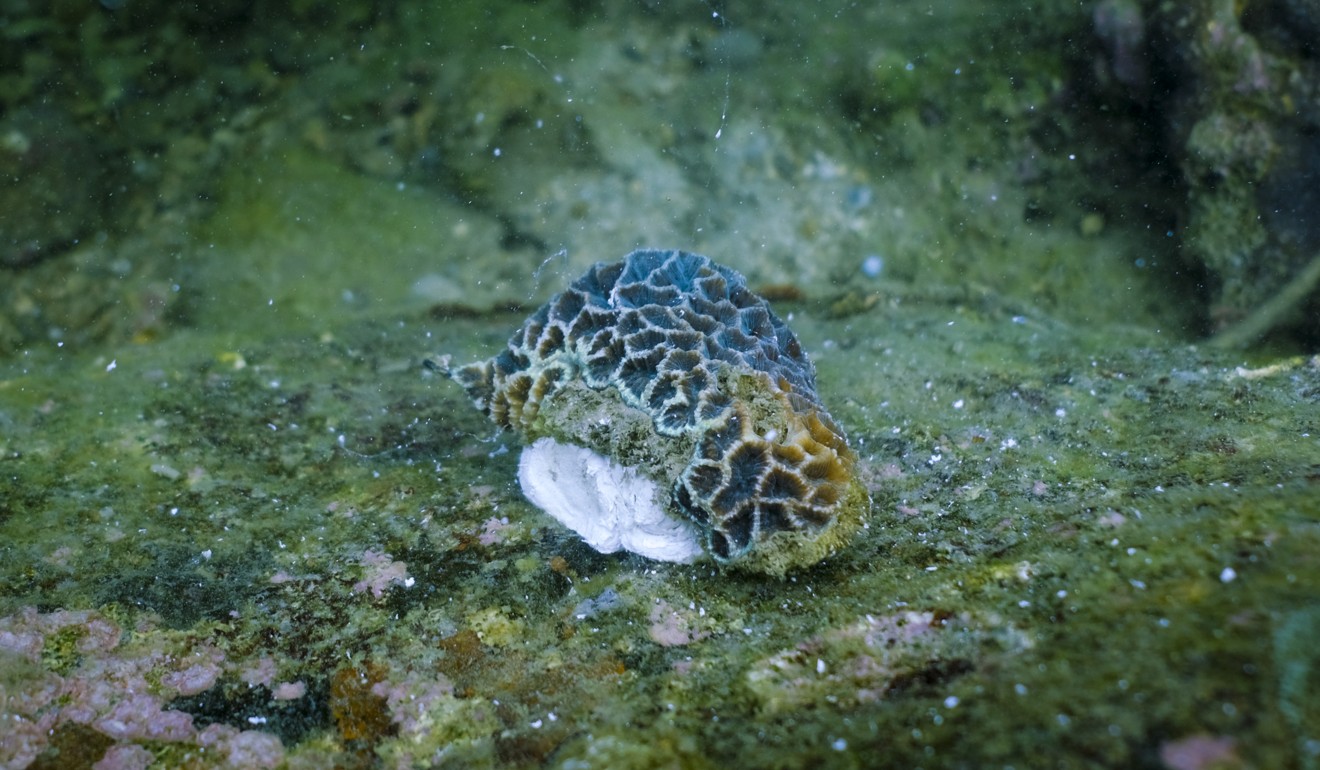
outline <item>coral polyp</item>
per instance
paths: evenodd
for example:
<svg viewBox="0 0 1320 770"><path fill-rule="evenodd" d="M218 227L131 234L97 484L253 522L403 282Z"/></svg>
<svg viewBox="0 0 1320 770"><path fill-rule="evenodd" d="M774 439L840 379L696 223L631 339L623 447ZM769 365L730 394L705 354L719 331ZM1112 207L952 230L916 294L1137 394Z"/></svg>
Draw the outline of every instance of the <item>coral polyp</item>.
<svg viewBox="0 0 1320 770"><path fill-rule="evenodd" d="M521 432L534 452L557 443L584 447L669 489L669 499L655 503L680 514L716 561L776 574L818 561L848 540L860 526L869 507L869 497L855 475L856 456L816 394L814 368L791 331L747 285L742 275L703 256L676 250L637 250L615 263L598 263L531 316L495 358L452 370L451 375L498 425ZM560 473L521 474L523 489L535 503L548 498L545 486L568 484L579 474L567 467ZM571 526L575 511L546 511Z"/></svg>

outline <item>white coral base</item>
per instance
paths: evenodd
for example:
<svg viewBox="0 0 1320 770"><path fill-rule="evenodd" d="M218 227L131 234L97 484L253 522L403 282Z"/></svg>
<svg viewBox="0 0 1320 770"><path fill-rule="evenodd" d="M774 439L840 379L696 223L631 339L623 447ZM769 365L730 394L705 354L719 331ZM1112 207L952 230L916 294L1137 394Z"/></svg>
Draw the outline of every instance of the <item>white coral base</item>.
<svg viewBox="0 0 1320 770"><path fill-rule="evenodd" d="M597 551L609 554L622 549L654 560L685 563L693 561L703 551L694 527L667 514L661 504L662 494L656 483L633 468L626 467L585 448L543 437L522 450L519 465L519 480L523 493L532 503L572 530Z"/></svg>

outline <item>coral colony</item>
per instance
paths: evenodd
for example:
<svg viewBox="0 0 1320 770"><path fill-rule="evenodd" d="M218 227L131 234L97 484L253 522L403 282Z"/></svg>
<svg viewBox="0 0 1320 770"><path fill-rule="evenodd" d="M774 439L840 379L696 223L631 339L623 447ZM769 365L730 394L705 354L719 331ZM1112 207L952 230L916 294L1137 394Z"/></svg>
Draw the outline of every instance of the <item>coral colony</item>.
<svg viewBox="0 0 1320 770"><path fill-rule="evenodd" d="M520 460L519 483L529 499L603 553L624 549L658 560L689 562L707 552L718 562L772 574L815 563L843 545L861 525L871 501L854 474L856 457L815 393L814 370L791 331L745 284L743 276L704 257L682 251L636 250L617 263L599 263L529 318L494 359L454 369L449 374L499 426L519 430L528 442Z"/></svg>

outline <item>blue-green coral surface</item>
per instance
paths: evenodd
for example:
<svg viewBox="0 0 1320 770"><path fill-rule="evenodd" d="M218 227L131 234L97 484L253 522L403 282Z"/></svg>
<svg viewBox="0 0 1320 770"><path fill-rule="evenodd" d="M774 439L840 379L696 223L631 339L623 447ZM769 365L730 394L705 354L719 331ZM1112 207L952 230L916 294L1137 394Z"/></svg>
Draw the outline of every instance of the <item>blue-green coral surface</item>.
<svg viewBox="0 0 1320 770"><path fill-rule="evenodd" d="M816 562L852 535L866 515L870 499L853 478L855 456L816 394L814 370L792 332L750 288L740 273L684 250L635 250L616 263L598 263L530 317L494 359L453 370L453 377L466 388L478 407L502 427L516 427L531 437L552 432L542 411L578 406L581 396L563 395L563 387L578 379L592 390L614 389L625 407L641 411L654 425L653 443L671 443L687 463L675 477L657 479L672 489L673 506L702 529L709 552L720 562L736 562L758 544L776 554L754 562L775 573ZM612 419L595 416L595 426Z"/></svg>

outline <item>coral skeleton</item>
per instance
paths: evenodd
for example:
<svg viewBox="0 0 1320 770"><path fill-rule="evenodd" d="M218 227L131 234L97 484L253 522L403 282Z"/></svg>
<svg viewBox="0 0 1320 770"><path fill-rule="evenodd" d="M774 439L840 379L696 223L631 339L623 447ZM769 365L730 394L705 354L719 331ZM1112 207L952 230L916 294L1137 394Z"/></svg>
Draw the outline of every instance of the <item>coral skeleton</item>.
<svg viewBox="0 0 1320 770"><path fill-rule="evenodd" d="M524 493L530 501L577 534L597 551L608 554L623 549L658 561L691 562L703 552L694 528L664 512L661 502L663 497L658 484L633 468L627 468L585 448L569 444L559 444L551 437L541 437L524 450L520 456L519 480Z"/></svg>

